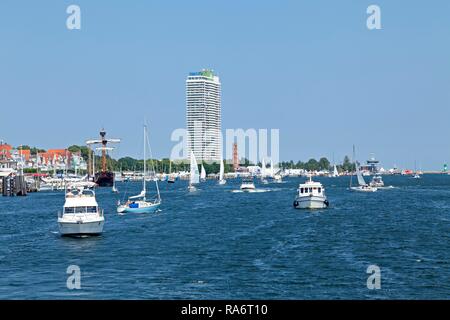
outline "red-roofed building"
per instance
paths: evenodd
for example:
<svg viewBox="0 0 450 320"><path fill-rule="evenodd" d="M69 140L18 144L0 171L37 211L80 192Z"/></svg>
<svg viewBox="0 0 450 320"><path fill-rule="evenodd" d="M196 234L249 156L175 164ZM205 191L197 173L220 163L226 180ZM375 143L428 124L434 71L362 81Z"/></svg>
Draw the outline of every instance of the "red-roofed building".
<svg viewBox="0 0 450 320"><path fill-rule="evenodd" d="M67 164L69 165L70 164L71 156L71 152L66 149L50 149L46 152L40 153L38 153L38 155L41 159L40 158L40 162L47 165L51 164L55 164L55 162L59 162L63 161L67 159Z"/></svg>
<svg viewBox="0 0 450 320"><path fill-rule="evenodd" d="M23 157L24 160L28 162L30 160L30 156L31 154L30 150L23 150L19 149L19 156Z"/></svg>
<svg viewBox="0 0 450 320"><path fill-rule="evenodd" d="M11 159L11 154L12 146L9 146L11 145L1 143L0 146L0 159Z"/></svg>

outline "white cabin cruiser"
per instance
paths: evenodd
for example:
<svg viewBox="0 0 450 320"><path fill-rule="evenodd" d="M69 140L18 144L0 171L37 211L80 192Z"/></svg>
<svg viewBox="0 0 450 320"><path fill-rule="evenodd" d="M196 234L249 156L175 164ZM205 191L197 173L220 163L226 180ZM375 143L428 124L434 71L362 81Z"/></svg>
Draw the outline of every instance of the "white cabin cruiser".
<svg viewBox="0 0 450 320"><path fill-rule="evenodd" d="M294 201L294 208L299 209L321 209L326 208L330 205L325 194L325 190L321 183L312 181L312 177L310 176L308 181L304 183L299 185L298 190L298 194Z"/></svg>
<svg viewBox="0 0 450 320"><path fill-rule="evenodd" d="M369 184L372 187L379 188L383 188L385 185L383 181L381 176L377 175L375 176L374 176Z"/></svg>
<svg viewBox="0 0 450 320"><path fill-rule="evenodd" d="M253 178L249 177L251 178L245 178L243 179L240 187L241 191L250 192L252 192L256 190L254 183Z"/></svg>
<svg viewBox="0 0 450 320"><path fill-rule="evenodd" d="M88 184L84 185L80 182L75 185L71 185L66 189L65 202L63 209L63 212L58 214L58 222L60 234L63 236L74 236L97 235L101 234L103 232L104 220L103 210L99 208L98 204L96 200L94 191Z"/></svg>
<svg viewBox="0 0 450 320"><path fill-rule="evenodd" d="M274 175L274 182L278 183L282 183L282 178L281 174L278 173Z"/></svg>

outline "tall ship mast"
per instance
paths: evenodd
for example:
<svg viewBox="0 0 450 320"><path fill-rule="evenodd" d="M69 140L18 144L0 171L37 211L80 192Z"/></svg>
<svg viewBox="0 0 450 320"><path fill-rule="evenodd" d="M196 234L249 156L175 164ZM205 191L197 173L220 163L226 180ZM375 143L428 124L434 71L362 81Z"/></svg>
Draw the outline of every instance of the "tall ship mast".
<svg viewBox="0 0 450 320"><path fill-rule="evenodd" d="M107 166L107 152L115 149L106 145L114 143L120 143L120 139L106 139L106 132L103 128L100 132L100 139L87 140L86 143L91 150L93 145L99 145L94 149L101 151L102 156L101 159L101 171L95 173L95 164L94 166L95 158L95 153L93 149L92 154L92 169L90 168L89 172L94 176L94 181L98 186L103 187L112 187L114 183L114 174Z"/></svg>

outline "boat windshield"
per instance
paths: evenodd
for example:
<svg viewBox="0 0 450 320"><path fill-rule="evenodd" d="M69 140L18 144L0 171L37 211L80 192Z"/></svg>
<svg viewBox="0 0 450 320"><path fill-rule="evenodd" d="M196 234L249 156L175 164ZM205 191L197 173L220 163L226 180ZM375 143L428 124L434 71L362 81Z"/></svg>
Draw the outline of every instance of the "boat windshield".
<svg viewBox="0 0 450 320"><path fill-rule="evenodd" d="M316 191L317 191L318 194L322 193L322 188L320 187L300 187L300 192L301 194L306 193L312 193Z"/></svg>
<svg viewBox="0 0 450 320"><path fill-rule="evenodd" d="M81 213L96 213L97 211L97 207L95 206L84 206L82 207L65 207L64 213L70 214Z"/></svg>

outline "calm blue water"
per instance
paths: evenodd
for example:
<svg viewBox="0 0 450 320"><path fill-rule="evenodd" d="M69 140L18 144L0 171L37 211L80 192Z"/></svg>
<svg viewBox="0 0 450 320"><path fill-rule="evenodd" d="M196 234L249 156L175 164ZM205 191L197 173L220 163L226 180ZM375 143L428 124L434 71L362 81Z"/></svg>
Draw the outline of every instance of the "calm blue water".
<svg viewBox="0 0 450 320"><path fill-rule="evenodd" d="M293 209L292 204L296 188L303 178L289 178L282 184L256 185L266 191L258 193L233 193L239 186L239 180L229 180L227 185L219 186L213 181L204 182L196 194L187 194L185 180L174 184L161 183L163 204L158 214L117 216L114 205L118 198L107 189L98 189L97 199L105 211L105 227L103 236L83 239L60 238L55 219L64 202L64 193L41 193L22 198L0 198L0 299L130 299L134 298L157 299L298 299L450 298L450 175L426 175L420 180L397 176L384 178L385 182L399 188L369 194L348 192L348 177L317 179L326 185L331 208L312 212ZM368 290L366 268L373 263L381 268L381 290ZM68 290L66 269L70 264L81 267L81 290ZM118 184L119 190L139 191L140 183Z"/></svg>

